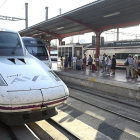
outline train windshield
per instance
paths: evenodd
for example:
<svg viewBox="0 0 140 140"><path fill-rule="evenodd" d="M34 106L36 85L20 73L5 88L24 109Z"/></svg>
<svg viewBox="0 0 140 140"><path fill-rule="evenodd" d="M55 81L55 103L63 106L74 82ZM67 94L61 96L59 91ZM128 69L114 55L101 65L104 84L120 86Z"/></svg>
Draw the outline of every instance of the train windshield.
<svg viewBox="0 0 140 140"><path fill-rule="evenodd" d="M21 47L18 34L17 33L5 32L1 31L0 34L0 48L16 48L14 47L19 48Z"/></svg>
<svg viewBox="0 0 140 140"><path fill-rule="evenodd" d="M35 56L48 56L48 54L46 50L45 46L26 46L27 49L29 53Z"/></svg>

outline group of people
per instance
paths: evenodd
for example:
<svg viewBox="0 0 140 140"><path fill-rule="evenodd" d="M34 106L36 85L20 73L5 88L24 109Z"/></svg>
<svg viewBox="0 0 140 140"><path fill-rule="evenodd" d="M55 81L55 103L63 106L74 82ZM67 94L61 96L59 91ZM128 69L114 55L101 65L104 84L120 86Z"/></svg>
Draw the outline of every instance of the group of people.
<svg viewBox="0 0 140 140"><path fill-rule="evenodd" d="M77 60L77 57L75 55L73 57L70 55L69 57L65 56L65 59L63 60L63 57L61 56L61 67L60 68L63 68L63 65L64 65L64 68L68 68L68 67L71 68L71 64L72 64L72 67L73 69L76 69L76 60ZM64 61L64 62L63 62Z"/></svg>
<svg viewBox="0 0 140 140"><path fill-rule="evenodd" d="M116 65L116 58L114 54L112 57L112 58L111 60L111 56L107 56L106 54L103 55L102 64L103 69L102 73L103 73L107 72L107 76L108 75L115 75ZM111 73L111 68L112 70L112 74Z"/></svg>
<svg viewBox="0 0 140 140"><path fill-rule="evenodd" d="M138 66L139 62L137 56L134 56L134 59L131 54L129 54L127 59L126 60L124 64L126 65L126 78L132 77L131 78L133 79L134 77L138 78ZM111 56L106 56L108 55L104 54L102 60L101 59L102 65L102 67L103 69L101 73L106 73L106 74L111 76L112 75L115 75L116 65L116 58L114 54L111 59ZM69 68L67 67L71 68L76 69L76 64L77 58L74 54L73 58L72 56L67 57L66 55L64 61L61 55L61 67L63 67L63 62L64 64L64 68ZM90 54L87 60L86 54L85 53L84 56L82 60L81 59L83 66L82 64L82 69L85 70L86 70L86 66L88 62L89 70L92 70L93 63L93 59ZM99 55L97 55L94 61L95 61L95 69L96 67L95 71L98 72L100 67L99 68L100 64L100 60ZM112 74L111 74L111 70L112 70Z"/></svg>
<svg viewBox="0 0 140 140"><path fill-rule="evenodd" d="M132 78L138 78L138 68L139 62L137 56L132 57L132 56L133 55L129 54L127 59L126 60L124 64L126 65L126 78L132 77L130 78L134 79Z"/></svg>
<svg viewBox="0 0 140 140"><path fill-rule="evenodd" d="M108 74L106 75L110 75L111 70L112 68L113 73L111 74L115 74L116 64L116 59L114 54L112 59L111 61L111 57L104 54L103 56L102 63L103 69L102 73L106 72L107 70ZM63 67L63 63L64 63L64 69L65 68L69 68L67 67L71 68L71 64L72 64L72 68L75 69L76 69L76 65L77 57L74 55L73 57L69 56L70 57L65 56L64 62L63 61L62 55L61 58L61 67ZM85 70L86 70L86 67L88 61L89 70L92 70L93 58L92 59L91 55L89 55L88 60L85 53L84 56L82 60L83 66L82 64L82 69ZM99 65L100 59L98 54L95 60L93 60L97 63L95 63L96 67L96 71L99 71Z"/></svg>
<svg viewBox="0 0 140 140"><path fill-rule="evenodd" d="M106 56L108 55L104 54L102 60L101 59L102 63L103 71L100 73L105 73L106 71L108 76L109 74L110 76L111 70L112 68L112 74L111 75L115 75L116 63L116 59L114 54L111 60L111 56ZM96 68L95 66L95 71L98 72L99 71L100 61L99 55L97 55L95 59L95 64ZM88 60L89 70L93 70L92 69L93 60L90 54Z"/></svg>

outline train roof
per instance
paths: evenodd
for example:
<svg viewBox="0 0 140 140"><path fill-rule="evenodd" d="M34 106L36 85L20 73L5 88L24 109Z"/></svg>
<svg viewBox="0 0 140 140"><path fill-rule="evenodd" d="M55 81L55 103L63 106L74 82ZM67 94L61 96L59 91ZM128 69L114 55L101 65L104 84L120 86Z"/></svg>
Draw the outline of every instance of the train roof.
<svg viewBox="0 0 140 140"><path fill-rule="evenodd" d="M32 37L20 37L24 40L34 40L41 41L41 39Z"/></svg>

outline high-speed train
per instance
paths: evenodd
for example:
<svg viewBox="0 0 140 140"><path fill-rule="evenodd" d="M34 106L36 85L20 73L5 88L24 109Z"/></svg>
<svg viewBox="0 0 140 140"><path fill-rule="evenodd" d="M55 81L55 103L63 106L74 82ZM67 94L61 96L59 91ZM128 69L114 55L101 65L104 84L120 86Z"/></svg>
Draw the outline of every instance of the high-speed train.
<svg viewBox="0 0 140 140"><path fill-rule="evenodd" d="M57 114L56 108L55 107L63 103L67 100L69 93L67 86L63 83L59 77L45 64L35 57L28 52L25 47L19 34L16 32L8 29L0 28L0 119L4 122L9 125L14 125L32 122L40 120L49 118Z"/></svg>
<svg viewBox="0 0 140 140"><path fill-rule="evenodd" d="M40 39L31 37L22 37L23 42L25 46L29 53L36 57L43 62L50 68L52 67L51 59L49 54L48 51L43 43Z"/></svg>
<svg viewBox="0 0 140 140"><path fill-rule="evenodd" d="M58 54L58 50L53 50L51 51L50 52L51 60L53 61L57 61Z"/></svg>
<svg viewBox="0 0 140 140"><path fill-rule="evenodd" d="M125 67L124 63L129 54L131 54L133 56L137 56L139 61L140 61L140 40L137 40L133 41L123 41L107 42L103 45L105 46L100 47L100 60L103 60L102 59L104 52L106 55L110 55L112 58L112 55L115 55L116 57L116 66L119 67ZM87 58L90 54L95 60L96 48L94 47L92 47L92 45L90 45L85 48L85 53L87 56ZM101 61L100 61L100 65L102 65L102 61Z"/></svg>

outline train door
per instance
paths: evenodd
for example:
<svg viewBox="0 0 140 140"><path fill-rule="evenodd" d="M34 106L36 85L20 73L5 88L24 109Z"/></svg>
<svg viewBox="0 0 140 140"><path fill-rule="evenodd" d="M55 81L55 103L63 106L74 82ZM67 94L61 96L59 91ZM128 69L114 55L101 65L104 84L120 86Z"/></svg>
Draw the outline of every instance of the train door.
<svg viewBox="0 0 140 140"><path fill-rule="evenodd" d="M78 60L82 59L83 55L81 54L83 54L82 49L82 47L74 47L74 53L76 56Z"/></svg>

